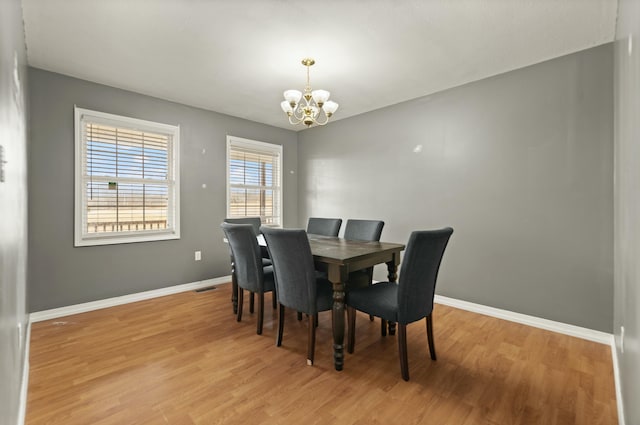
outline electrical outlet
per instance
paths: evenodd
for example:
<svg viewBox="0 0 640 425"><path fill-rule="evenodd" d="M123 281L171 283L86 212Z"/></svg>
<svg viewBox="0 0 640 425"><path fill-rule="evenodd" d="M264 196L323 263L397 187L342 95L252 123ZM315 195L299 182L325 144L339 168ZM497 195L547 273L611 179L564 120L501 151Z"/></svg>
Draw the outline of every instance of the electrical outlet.
<svg viewBox="0 0 640 425"><path fill-rule="evenodd" d="M624 326L621 326L620 331L620 349L621 353L624 353L624 343L625 331Z"/></svg>
<svg viewBox="0 0 640 425"><path fill-rule="evenodd" d="M195 251L195 261L200 261L201 259L201 251Z"/></svg>

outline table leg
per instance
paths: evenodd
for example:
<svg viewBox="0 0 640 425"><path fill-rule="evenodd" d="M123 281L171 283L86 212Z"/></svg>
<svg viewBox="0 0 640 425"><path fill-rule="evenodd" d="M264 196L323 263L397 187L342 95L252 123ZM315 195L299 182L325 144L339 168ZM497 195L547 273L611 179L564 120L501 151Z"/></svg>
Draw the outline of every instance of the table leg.
<svg viewBox="0 0 640 425"><path fill-rule="evenodd" d="M394 258L393 260L386 263L387 264L388 272L388 281L391 282L396 282L397 278L397 267L398 261Z"/></svg>
<svg viewBox="0 0 640 425"><path fill-rule="evenodd" d="M392 261L386 263L388 270L388 282L396 282L397 278L397 265L399 262L399 254L395 255ZM396 323L389 321L388 326L389 335L395 335L396 331Z"/></svg>
<svg viewBox="0 0 640 425"><path fill-rule="evenodd" d="M337 371L342 371L344 362L344 345L345 323L345 305L344 301L345 297L344 286L347 276L346 271L342 267L331 265L328 271L328 275L333 287L332 329L334 342L333 346L334 352L334 366Z"/></svg>

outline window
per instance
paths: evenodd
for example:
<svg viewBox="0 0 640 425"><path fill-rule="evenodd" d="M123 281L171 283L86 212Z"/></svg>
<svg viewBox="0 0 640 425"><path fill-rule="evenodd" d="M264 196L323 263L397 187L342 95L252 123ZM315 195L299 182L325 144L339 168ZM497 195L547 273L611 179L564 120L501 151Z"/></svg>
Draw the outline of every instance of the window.
<svg viewBox="0 0 640 425"><path fill-rule="evenodd" d="M282 146L227 136L227 218L259 217L264 225L281 226L282 222L281 167Z"/></svg>
<svg viewBox="0 0 640 425"><path fill-rule="evenodd" d="M172 239L180 239L179 203L179 127L82 109L75 107L75 246L100 245Z"/></svg>

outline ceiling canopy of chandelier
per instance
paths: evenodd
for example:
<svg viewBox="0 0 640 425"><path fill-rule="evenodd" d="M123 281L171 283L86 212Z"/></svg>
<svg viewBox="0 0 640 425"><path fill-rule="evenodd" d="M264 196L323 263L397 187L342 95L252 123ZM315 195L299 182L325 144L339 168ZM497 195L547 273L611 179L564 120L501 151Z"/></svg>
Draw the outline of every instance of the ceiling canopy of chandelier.
<svg viewBox="0 0 640 425"><path fill-rule="evenodd" d="M285 100L281 102L281 107L288 117L291 124L295 125L303 123L308 127L314 124L321 125L327 124L330 118L338 108L338 103L329 100L330 92L325 90L312 90L309 81L309 69L316 61L311 58L306 58L302 60L302 64L307 67L307 82L303 93L297 90L286 90L284 93ZM320 114L322 110L325 114ZM324 115L324 120L321 116Z"/></svg>

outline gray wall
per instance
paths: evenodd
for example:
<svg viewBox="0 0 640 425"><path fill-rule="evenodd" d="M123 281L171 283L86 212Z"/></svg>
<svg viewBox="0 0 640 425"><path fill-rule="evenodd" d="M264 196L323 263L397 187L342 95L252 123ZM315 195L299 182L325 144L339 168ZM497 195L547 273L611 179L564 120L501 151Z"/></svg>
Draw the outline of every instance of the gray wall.
<svg viewBox="0 0 640 425"><path fill-rule="evenodd" d="M640 391L640 238L640 194L639 190L640 174L640 96L639 90L640 84L640 2L621 0L619 4L615 48L615 201L615 229L614 234L615 276L614 302L615 308L614 331L618 357L622 392L627 425L640 424L640 406L638 402ZM621 325L625 327L624 354L621 350ZM629 55L628 42L629 35L633 36L632 51Z"/></svg>
<svg viewBox="0 0 640 425"><path fill-rule="evenodd" d="M26 83L26 57L21 5L19 0L0 1L0 145L4 149L5 171L4 182L0 181L0 399L0 424L17 424L21 416L20 407L23 363L29 360L25 358L26 315L27 231L27 143Z"/></svg>
<svg viewBox="0 0 640 425"><path fill-rule="evenodd" d="M412 230L452 226L455 230L443 262L437 290L438 294L611 333L613 320L613 45L605 45L498 76L302 132L299 136L299 225L303 226L309 216L383 219L386 223L381 239L404 243ZM383 269L377 269L376 278L385 279Z"/></svg>
<svg viewBox="0 0 640 425"><path fill-rule="evenodd" d="M284 224L289 226L297 224L297 173L291 174L297 167L297 136L294 132L109 87L29 67L30 91L30 124L31 138L29 208L30 241L29 250L29 308L32 312L229 275L228 250L224 244L219 226L226 214L226 135L230 135L283 145L284 157L283 189L284 197ZM84 108L181 126L181 240L74 248L73 244L74 170L74 104ZM202 261L194 262L194 250L202 250Z"/></svg>

